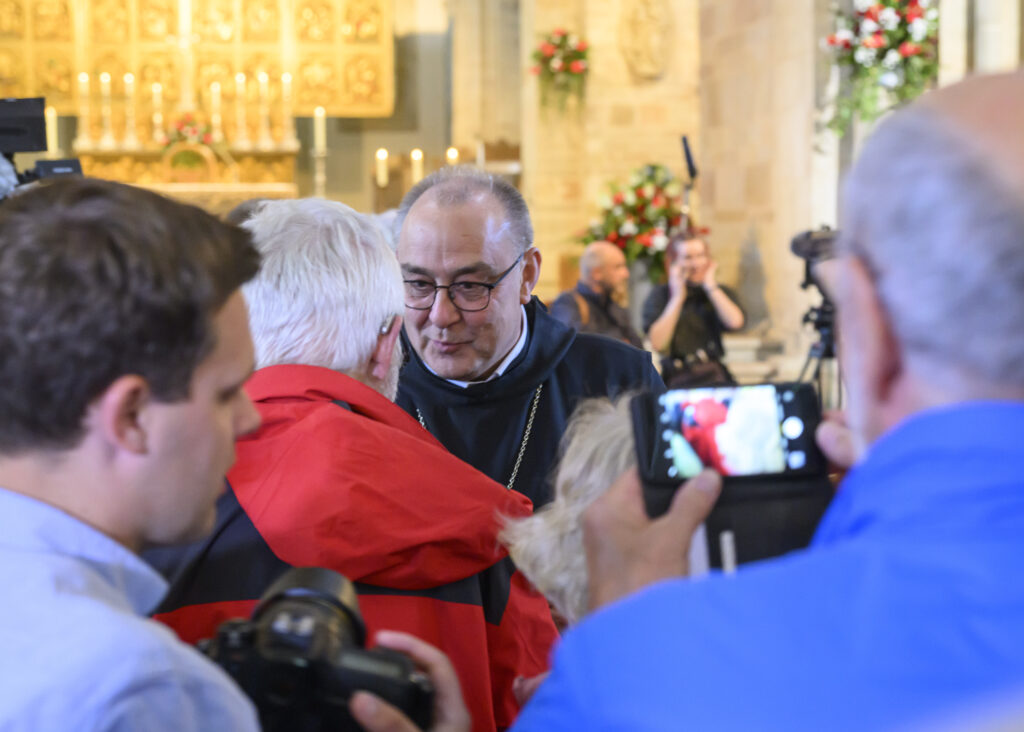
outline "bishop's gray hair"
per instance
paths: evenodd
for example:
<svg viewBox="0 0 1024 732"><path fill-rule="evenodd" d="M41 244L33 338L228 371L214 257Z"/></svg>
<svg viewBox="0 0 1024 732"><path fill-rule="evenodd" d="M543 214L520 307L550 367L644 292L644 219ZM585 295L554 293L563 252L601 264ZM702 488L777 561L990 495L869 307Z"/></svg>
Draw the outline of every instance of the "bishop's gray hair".
<svg viewBox="0 0 1024 732"><path fill-rule="evenodd" d="M493 197L502 207L509 230L509 237L514 244L516 254L521 254L533 245L534 233L527 205L520 192L513 186L502 178L468 166L446 166L428 176L414 186L405 196L399 208L395 228L399 233L409 212L416 202L429 192L435 202L442 207L458 206L468 202L475 194L486 193Z"/></svg>
<svg viewBox="0 0 1024 732"><path fill-rule="evenodd" d="M393 316L404 313L404 298L399 265L377 225L369 218L340 203L317 199L268 201L242 225L251 232L264 263L259 275L242 288L248 304L257 368L280 364L301 364L319 366L346 373L364 365L377 343L380 330Z"/></svg>
<svg viewBox="0 0 1024 732"><path fill-rule="evenodd" d="M879 296L906 356L941 378L973 378L993 386L1024 387L1024 338L1019 337L1024 315L1024 202L971 144L928 108L912 108L891 116L870 138L845 184L843 220L839 252L861 256L876 280Z"/></svg>

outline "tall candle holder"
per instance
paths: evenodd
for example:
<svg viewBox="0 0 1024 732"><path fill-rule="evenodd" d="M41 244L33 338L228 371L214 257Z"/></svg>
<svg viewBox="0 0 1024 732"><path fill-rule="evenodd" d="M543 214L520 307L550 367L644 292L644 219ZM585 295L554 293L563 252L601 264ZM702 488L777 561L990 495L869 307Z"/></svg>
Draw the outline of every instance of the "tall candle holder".
<svg viewBox="0 0 1024 732"><path fill-rule="evenodd" d="M135 113L135 88L134 83L135 79L133 74L129 72L124 74L123 78L125 93L125 131L123 145L126 149L133 150L139 148L139 141L137 135Z"/></svg>
<svg viewBox="0 0 1024 732"><path fill-rule="evenodd" d="M162 145L165 141L165 135L163 117L162 86L158 81L151 86L153 103L152 122L152 140L157 145Z"/></svg>
<svg viewBox="0 0 1024 732"><path fill-rule="evenodd" d="M46 146L47 146L45 157L48 159L56 159L60 157L58 137L58 117L55 107L51 106L46 106L44 112Z"/></svg>
<svg viewBox="0 0 1024 732"><path fill-rule="evenodd" d="M100 75L101 103L101 127L102 131L99 143L100 148L106 150L112 150L117 146L112 132L111 95L111 78L109 73L103 71Z"/></svg>
<svg viewBox="0 0 1024 732"><path fill-rule="evenodd" d="M314 166L313 187L313 192L315 197L324 197L326 192L326 162L327 154L326 150L317 150L315 148L311 154L313 159Z"/></svg>
<svg viewBox="0 0 1024 732"><path fill-rule="evenodd" d="M246 150L251 148L251 143L248 136L248 130L246 120L246 77L244 73L240 72L235 75L236 86L235 103L235 124L236 130L233 145L236 148Z"/></svg>
<svg viewBox="0 0 1024 732"><path fill-rule="evenodd" d="M292 149L297 149L298 143L294 122L292 92L292 74L285 72L282 76L281 80L282 84L282 98L283 128L282 141L285 147Z"/></svg>
<svg viewBox="0 0 1024 732"><path fill-rule="evenodd" d="M213 142L220 143L224 139L221 109L221 84L217 81L213 81L210 86L210 113Z"/></svg>
<svg viewBox="0 0 1024 732"><path fill-rule="evenodd" d="M78 76L79 87L78 98L78 109L77 132L73 147L77 149L86 149L92 146L90 130L90 100L89 73L81 72Z"/></svg>
<svg viewBox="0 0 1024 732"><path fill-rule="evenodd" d="M269 75L263 71L258 74L258 105L259 125L258 140L257 145L260 150L268 150L273 148L273 140L271 134L269 106Z"/></svg>

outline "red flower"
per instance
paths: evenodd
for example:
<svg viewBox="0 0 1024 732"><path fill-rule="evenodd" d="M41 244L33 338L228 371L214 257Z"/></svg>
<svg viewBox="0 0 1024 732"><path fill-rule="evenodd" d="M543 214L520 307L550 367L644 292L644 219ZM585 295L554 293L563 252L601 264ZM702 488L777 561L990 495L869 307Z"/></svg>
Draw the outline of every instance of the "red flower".
<svg viewBox="0 0 1024 732"><path fill-rule="evenodd" d="M575 74L582 74L586 68L586 63L581 60L575 60L570 65L570 71Z"/></svg>
<svg viewBox="0 0 1024 732"><path fill-rule="evenodd" d="M560 38L566 35L566 31L560 28L556 28L556 29L552 31L552 36L556 38Z"/></svg>
<svg viewBox="0 0 1024 732"><path fill-rule="evenodd" d="M880 12L885 8L881 3L877 3L872 6L864 13L864 17L878 23Z"/></svg>
<svg viewBox="0 0 1024 732"><path fill-rule="evenodd" d="M206 133L203 135L202 142L205 144L209 145L212 141L212 136L210 133Z"/></svg>
<svg viewBox="0 0 1024 732"><path fill-rule="evenodd" d="M538 65L533 65L529 70L531 74L535 75L539 75L541 71L541 67Z"/></svg>
<svg viewBox="0 0 1024 732"><path fill-rule="evenodd" d="M835 34L830 34L826 39L827 45L832 46L836 46L840 44Z"/></svg>
<svg viewBox="0 0 1024 732"><path fill-rule="evenodd" d="M618 241L619 237L618 233L615 231L611 231L613 232L608 233L606 237L607 240L614 243Z"/></svg>
<svg viewBox="0 0 1024 732"><path fill-rule="evenodd" d="M652 199L651 203L656 207L660 208L666 206L666 200L663 195L658 194Z"/></svg>
<svg viewBox="0 0 1024 732"><path fill-rule="evenodd" d="M652 235L648 232L646 232L638 235L634 238L636 242L646 248L652 247Z"/></svg>
<svg viewBox="0 0 1024 732"><path fill-rule="evenodd" d="M678 216L673 217L670 221L671 226L675 227L679 225L682 221L682 216L680 215L676 215Z"/></svg>
<svg viewBox="0 0 1024 732"><path fill-rule="evenodd" d="M576 46L575 50L579 52L585 52L588 48L588 44L584 41L580 41Z"/></svg>
<svg viewBox="0 0 1024 732"><path fill-rule="evenodd" d="M612 196L613 203L618 204L622 204L624 200L624 194L621 192L617 192Z"/></svg>
<svg viewBox="0 0 1024 732"><path fill-rule="evenodd" d="M906 41L900 45L898 49L901 56L905 58L911 56L917 55L921 53L921 46L910 41Z"/></svg>
<svg viewBox="0 0 1024 732"><path fill-rule="evenodd" d="M548 58L552 56L555 52L556 48L552 43L545 42L540 45L540 50L543 57Z"/></svg>
<svg viewBox="0 0 1024 732"><path fill-rule="evenodd" d="M642 200L644 199L644 195L642 186L638 186L634 191L636 196L638 200Z"/></svg>
<svg viewBox="0 0 1024 732"><path fill-rule="evenodd" d="M924 9L915 3L912 3L905 12L906 21L908 24L917 19L924 17L925 13Z"/></svg>
<svg viewBox="0 0 1024 732"><path fill-rule="evenodd" d="M877 49L886 46L886 41L884 36L880 31L864 39L862 43L864 47Z"/></svg>

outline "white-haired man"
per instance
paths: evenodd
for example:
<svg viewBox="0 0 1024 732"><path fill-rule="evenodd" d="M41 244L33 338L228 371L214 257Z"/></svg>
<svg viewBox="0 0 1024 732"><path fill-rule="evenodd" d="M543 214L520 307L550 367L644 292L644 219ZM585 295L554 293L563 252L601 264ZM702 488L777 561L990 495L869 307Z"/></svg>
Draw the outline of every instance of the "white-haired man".
<svg viewBox="0 0 1024 732"><path fill-rule="evenodd" d="M852 433L864 456L847 476L808 550L740 569L736 576L661 582L585 619L560 645L551 675L519 719L519 730L627 729L888 730L939 716L984 694L1024 684L1024 584L1018 580L1024 538L1024 306L1024 73L975 79L938 92L886 120L870 137L846 185L843 228L839 244L837 302ZM602 606L645 585L685 572L683 542L706 515L717 495L718 480L704 474L682 488L668 514L654 522L645 519L635 472L624 476L585 515L591 605Z"/></svg>
<svg viewBox="0 0 1024 732"><path fill-rule="evenodd" d="M245 387L263 417L263 428L237 443L238 460L228 477L231 489L220 501L214 537L184 553L152 558L176 578L158 616L188 641L210 635L224 618L248 614L266 586L288 566L326 566L354 581L369 631L385 628L407 631L432 643L450 655L466 695L475 731L507 727L518 712L512 689L515 678L541 673L556 633L544 599L527 588L497 544L498 515L529 515L529 500L497 484L450 454L393 402L401 359L399 336L403 298L398 263L373 221L341 204L311 199L265 203L245 222L264 261L259 275L242 290L249 307L257 370Z"/></svg>
<svg viewBox="0 0 1024 732"><path fill-rule="evenodd" d="M580 398L611 395L634 388L664 389L647 353L623 343L575 331L553 318L531 294L540 274L541 254L533 245L533 231L526 203L515 188L499 178L472 169L448 167L424 179L406 195L399 210L400 233L397 253L405 283L405 333L411 352L401 377L398 402L454 453L494 479L529 496L537 508L551 499L549 474L557 457L558 442Z"/></svg>

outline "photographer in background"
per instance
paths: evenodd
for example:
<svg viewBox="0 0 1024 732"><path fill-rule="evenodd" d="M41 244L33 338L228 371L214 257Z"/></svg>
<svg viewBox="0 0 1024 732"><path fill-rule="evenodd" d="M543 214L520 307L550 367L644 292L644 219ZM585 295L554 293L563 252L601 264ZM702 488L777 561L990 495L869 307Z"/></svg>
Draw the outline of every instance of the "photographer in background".
<svg viewBox="0 0 1024 732"><path fill-rule="evenodd" d="M693 234L674 237L665 253L669 282L654 288L643 305L642 324L653 348L664 356L662 363L662 376L668 388L677 388L736 383L724 364L723 332L739 330L744 326L745 318L734 290L717 283L717 264L712 258L706 240Z"/></svg>

